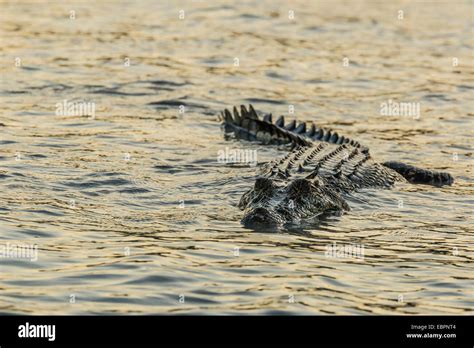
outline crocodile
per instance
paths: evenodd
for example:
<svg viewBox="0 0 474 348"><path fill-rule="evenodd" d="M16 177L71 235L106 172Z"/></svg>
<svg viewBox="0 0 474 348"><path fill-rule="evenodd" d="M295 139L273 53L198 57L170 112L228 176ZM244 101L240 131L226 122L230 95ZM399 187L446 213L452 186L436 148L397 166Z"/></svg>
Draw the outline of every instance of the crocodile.
<svg viewBox="0 0 474 348"><path fill-rule="evenodd" d="M356 141L331 130L319 127L314 123L292 121L286 124L283 115L273 122L272 113L259 116L251 104L248 109L243 104L239 110L233 107L233 114L227 108L219 115L226 135L233 135L237 138L267 144L287 145L290 149L289 154L265 164L260 168L253 187L244 193L238 205L243 212L242 224L247 227L280 226L308 221L318 221L325 216L343 213L350 210L347 199L350 194L357 191L370 188L390 189L398 182L439 186L450 185L455 181L449 173L425 169L396 161L379 163L372 159L368 148Z"/></svg>

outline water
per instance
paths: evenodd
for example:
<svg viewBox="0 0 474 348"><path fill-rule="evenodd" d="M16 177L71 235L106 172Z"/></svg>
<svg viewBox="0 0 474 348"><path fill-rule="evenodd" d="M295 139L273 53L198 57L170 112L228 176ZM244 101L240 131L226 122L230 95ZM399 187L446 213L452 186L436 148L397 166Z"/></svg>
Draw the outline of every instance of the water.
<svg viewBox="0 0 474 348"><path fill-rule="evenodd" d="M24 244L38 247L37 261L2 257L0 279L0 312L6 314L160 314L165 313L210 314L471 314L474 307L472 137L473 115L472 2L396 3L351 1L331 2L252 2L224 3L145 2L17 3L0 5L1 31L0 206L1 246ZM244 229L239 222L242 214L236 206L241 194L252 184L256 168L243 164L224 164L217 161L218 152L226 149L257 150L259 164L285 154L284 149L224 139L216 114L225 107L252 102L261 111L287 115L292 104L298 119L315 121L368 145L376 160L399 160L429 168L448 171L456 178L454 186L439 188L420 185L402 185L391 191L371 190L354 195L349 213L315 225L268 233ZM420 118L380 115L380 105L388 100L420 103ZM95 115L57 115L56 103L86 101L95 103ZM363 257L329 257L326 252L331 245L363 248ZM177 18L184 9L184 19Z"/></svg>

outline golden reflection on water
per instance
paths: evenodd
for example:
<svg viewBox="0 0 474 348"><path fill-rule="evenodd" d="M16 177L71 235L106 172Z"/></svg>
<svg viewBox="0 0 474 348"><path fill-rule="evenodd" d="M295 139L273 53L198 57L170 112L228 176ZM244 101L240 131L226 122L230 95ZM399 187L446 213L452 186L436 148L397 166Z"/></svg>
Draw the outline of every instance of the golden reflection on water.
<svg viewBox="0 0 474 348"><path fill-rule="evenodd" d="M2 113L0 117L0 227L3 246L22 243L38 245L38 261L2 258L0 309L1 313L62 314L107 313L177 313L406 314L472 314L473 302L472 156L473 74L472 2L459 1L441 3L345 1L311 2L249 2L208 4L201 2L149 2L132 3L86 2L67 4L52 2L13 2L0 4ZM456 179L454 186L439 188L403 185L392 191L369 191L354 195L349 214L329 219L318 226L302 226L272 233L259 233L244 229L239 223L241 213L236 206L241 194L253 183L254 167L217 163L217 153L228 148L257 151L259 164L284 154L282 149L225 139L215 116L224 107L252 102L258 110L314 121L366 144L377 160L398 160L430 168L449 171ZM420 103L420 118L380 115L380 105L392 101ZM87 101L95 103L95 115L56 115L57 103ZM333 245L363 247L363 257L331 257L327 252ZM289 105L294 106L296 116L288 115Z"/></svg>

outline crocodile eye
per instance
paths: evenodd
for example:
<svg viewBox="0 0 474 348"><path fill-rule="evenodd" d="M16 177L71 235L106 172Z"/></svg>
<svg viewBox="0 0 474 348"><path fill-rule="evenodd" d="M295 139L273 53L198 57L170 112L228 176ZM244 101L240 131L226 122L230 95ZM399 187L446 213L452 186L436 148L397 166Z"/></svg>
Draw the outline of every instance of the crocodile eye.
<svg viewBox="0 0 474 348"><path fill-rule="evenodd" d="M301 195L310 193L312 189L312 182L306 179L298 179L293 181L290 185L289 190L291 193Z"/></svg>
<svg viewBox="0 0 474 348"><path fill-rule="evenodd" d="M245 192L242 196L239 202L238 207L242 210L244 210L248 204L249 202L249 196L251 192L251 190Z"/></svg>
<svg viewBox="0 0 474 348"><path fill-rule="evenodd" d="M264 191L271 190L273 186L273 183L271 179L270 179L262 177L256 179L254 187L255 191Z"/></svg>

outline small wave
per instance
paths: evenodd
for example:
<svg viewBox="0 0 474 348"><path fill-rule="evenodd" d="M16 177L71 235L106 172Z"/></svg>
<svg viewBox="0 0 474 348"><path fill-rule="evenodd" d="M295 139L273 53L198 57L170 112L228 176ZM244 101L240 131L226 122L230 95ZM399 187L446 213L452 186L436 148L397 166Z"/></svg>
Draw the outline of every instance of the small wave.
<svg viewBox="0 0 474 348"><path fill-rule="evenodd" d="M102 180L98 180L78 182L76 180L72 181L63 182L63 185L70 187L81 188L96 188L104 186L120 186L127 185L131 184L131 182L125 179L121 178L116 178L112 179Z"/></svg>
<svg viewBox="0 0 474 348"><path fill-rule="evenodd" d="M289 103L287 101L283 100L264 99L260 98L246 98L248 99L244 99L249 103L253 103L255 104L260 103L265 104L265 103L269 104L273 104L282 105Z"/></svg>

